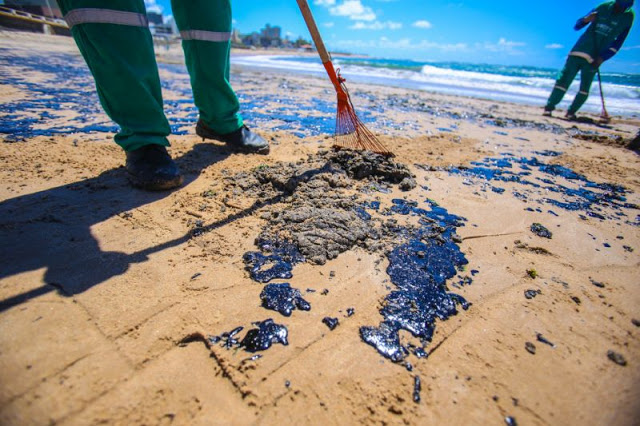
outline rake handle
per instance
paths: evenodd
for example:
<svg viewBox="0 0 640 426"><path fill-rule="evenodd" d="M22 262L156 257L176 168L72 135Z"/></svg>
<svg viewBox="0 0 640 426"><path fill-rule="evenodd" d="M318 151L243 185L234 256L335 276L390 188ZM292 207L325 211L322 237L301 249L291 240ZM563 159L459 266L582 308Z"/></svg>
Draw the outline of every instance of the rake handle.
<svg viewBox="0 0 640 426"><path fill-rule="evenodd" d="M337 93L339 101L347 102L347 95L341 85L341 81L338 77L331 61L331 58L325 46L316 24L315 20L309 7L307 0L297 0L298 5L306 23L308 29L310 33L322 62L329 77Z"/></svg>
<svg viewBox="0 0 640 426"><path fill-rule="evenodd" d="M602 115L604 117L609 118L609 115L606 109L605 101L603 92L602 87L602 82L601 77L600 70L598 67L597 72L597 74L601 99L602 103L603 112Z"/></svg>
<svg viewBox="0 0 640 426"><path fill-rule="evenodd" d="M308 29L310 33L315 45L319 55L323 63L330 62L331 59L327 50L324 44L321 36L317 27L315 20L309 7L307 0L297 0L298 5L306 23Z"/></svg>

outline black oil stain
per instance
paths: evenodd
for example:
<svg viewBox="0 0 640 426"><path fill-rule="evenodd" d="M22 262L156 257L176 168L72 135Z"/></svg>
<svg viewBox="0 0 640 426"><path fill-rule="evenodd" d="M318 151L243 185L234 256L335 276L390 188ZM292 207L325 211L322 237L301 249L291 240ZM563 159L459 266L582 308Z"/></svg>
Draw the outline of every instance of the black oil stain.
<svg viewBox="0 0 640 426"><path fill-rule="evenodd" d="M584 212L584 218L590 217L602 220L615 220L622 221L627 215L624 210L638 210L640 206L627 202L626 194L632 192L620 185L608 183L596 183L564 166L553 164L547 164L535 158L516 157L506 154L502 157L494 158L487 158L479 162L472 162L472 168L460 167L447 168L450 173L460 175L466 178L464 183L471 185L475 183L474 179L479 179L483 182L496 181L516 183L523 186L525 192L513 191L513 195L526 202L535 202L546 203L570 211ZM535 168L547 176L530 179L531 172ZM640 226L640 222L627 220L626 223L635 226ZM529 209L527 210L542 212L542 209ZM549 210L549 214L557 216L555 212ZM548 193L558 198L549 198Z"/></svg>
<svg viewBox="0 0 640 426"><path fill-rule="evenodd" d="M257 245L261 250L261 252L247 252L243 257L247 269L250 273L252 279L262 283L266 283L274 279L289 279L293 277L292 271L295 264L304 262L305 258L301 255L296 245L288 241L258 239Z"/></svg>
<svg viewBox="0 0 640 426"><path fill-rule="evenodd" d="M402 215L412 214L420 217L421 227L410 232L409 241L395 248L387 255L389 262L387 273L397 289L385 298L381 311L384 321L377 327L364 326L360 330L361 338L367 343L375 347L379 353L395 362L401 362L409 353L408 347L400 343L399 330L405 330L421 340L422 345L431 340L434 331L436 319L445 320L457 313L457 304L466 310L470 306L462 296L447 292L446 281L457 274L457 268L469 263L453 239L456 228L463 225L463 219L428 201L430 210L419 208L416 202L396 199L390 211Z"/></svg>
<svg viewBox="0 0 640 426"><path fill-rule="evenodd" d="M288 344L288 331L286 327L282 325L274 323L272 319L268 319L261 322L259 322L253 324L259 328L249 330L245 336L239 344L239 346L244 348L246 351L251 352L263 351L269 349L274 344L278 343L287 346Z"/></svg>
<svg viewBox="0 0 640 426"><path fill-rule="evenodd" d="M260 295L262 302L262 306L268 309L274 310L285 316L290 316L292 312L296 308L300 310L309 311L311 308L310 304L303 298L299 290L291 287L289 283L283 283L279 284L270 284L266 285Z"/></svg>
<svg viewBox="0 0 640 426"><path fill-rule="evenodd" d="M525 344L525 348L530 354L535 355L536 351L536 347L533 343L529 342L526 342Z"/></svg>
<svg viewBox="0 0 640 426"><path fill-rule="evenodd" d="M414 380L413 401L418 404L421 400L421 394L420 396L421 390L421 381L420 377L416 375L414 378Z"/></svg>
<svg viewBox="0 0 640 426"><path fill-rule="evenodd" d="M533 233L538 236L542 238L552 239L552 232L550 231L540 223L533 223L530 228Z"/></svg>
<svg viewBox="0 0 640 426"><path fill-rule="evenodd" d="M329 329L333 331L339 324L339 322L338 318L326 317L324 317L322 321Z"/></svg>
<svg viewBox="0 0 640 426"><path fill-rule="evenodd" d="M532 299L536 297L537 295L541 294L541 291L539 290L531 290L531 289L525 291L524 294L527 300L528 299Z"/></svg>
<svg viewBox="0 0 640 426"><path fill-rule="evenodd" d="M626 366L627 362L624 356L623 355L612 350L607 351L607 356L611 361L620 366Z"/></svg>
<svg viewBox="0 0 640 426"><path fill-rule="evenodd" d="M551 342L547 339L540 333L536 333L536 337L539 342L543 343L552 347L553 348L557 347L556 346L555 344Z"/></svg>

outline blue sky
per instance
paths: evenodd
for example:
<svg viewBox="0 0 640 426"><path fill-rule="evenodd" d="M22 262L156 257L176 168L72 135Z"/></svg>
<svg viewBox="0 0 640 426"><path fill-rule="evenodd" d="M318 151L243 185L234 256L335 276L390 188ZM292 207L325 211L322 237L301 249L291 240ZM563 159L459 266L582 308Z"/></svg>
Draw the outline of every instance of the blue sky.
<svg viewBox="0 0 640 426"><path fill-rule="evenodd" d="M538 0L534 1L480 0L308 0L328 49L332 51L345 51L385 58L410 59L421 61L451 61L513 65L530 65L555 68L562 66L569 50L581 34L573 30L574 22L601 2L588 0ZM294 40L298 35L310 38L295 0L232 0L234 27L243 33L259 30L267 24L277 25ZM640 25L636 22L623 48L618 55L604 65L603 70L640 73ZM165 15L171 15L170 0L146 0L147 6L160 8Z"/></svg>

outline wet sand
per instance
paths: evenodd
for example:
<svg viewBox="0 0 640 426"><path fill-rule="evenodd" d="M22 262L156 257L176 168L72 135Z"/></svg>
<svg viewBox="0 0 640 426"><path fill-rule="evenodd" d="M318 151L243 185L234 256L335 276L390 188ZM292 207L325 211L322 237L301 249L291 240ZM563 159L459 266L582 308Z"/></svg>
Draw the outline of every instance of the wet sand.
<svg viewBox="0 0 640 426"><path fill-rule="evenodd" d="M124 154L111 140L115 127L101 111L90 78L73 44L66 38L0 32L2 126L0 212L0 424L338 424L503 424L510 417L520 424L637 424L640 413L640 273L640 155L624 147L637 135L640 119L617 118L609 128L540 117L541 108L347 82L359 115L395 155L394 164L407 169L414 183L374 174L361 179L348 164L331 158L336 101L330 83L323 79L232 67L232 82L239 95L246 122L273 143L269 156L242 155L218 143L204 142L192 133L198 115L192 104L188 76L182 66L158 52L167 114L172 125L171 152L185 175L185 186L173 192L147 193L130 188L123 168ZM262 306L261 294L268 284L289 283L310 306L309 311L297 307L287 316ZM286 343L276 338L269 349L257 352L244 340L257 323L268 319L287 328ZM430 276L440 292L432 307L389 298ZM388 333L398 339L394 358L361 338L395 320L406 328ZM285 274L266 283L250 272L258 253L268 258L256 271L282 264ZM419 323L433 327L431 341L403 321L432 308L439 313ZM280 250L288 238L300 253Z"/></svg>

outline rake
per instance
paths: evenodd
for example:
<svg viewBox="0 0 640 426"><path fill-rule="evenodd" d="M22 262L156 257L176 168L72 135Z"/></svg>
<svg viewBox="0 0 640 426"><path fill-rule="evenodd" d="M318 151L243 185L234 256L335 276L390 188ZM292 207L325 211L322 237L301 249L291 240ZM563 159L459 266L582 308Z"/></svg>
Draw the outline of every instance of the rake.
<svg viewBox="0 0 640 426"><path fill-rule="evenodd" d="M600 123L608 123L612 120L606 109L604 96L602 88L602 83L600 70L600 66L599 64L596 70L597 72L602 109L600 117ZM593 34L594 48L594 52L597 54L600 50L598 46L596 33L594 30ZM596 28L595 27L597 23L598 16L596 14L596 19L592 22L592 27Z"/></svg>
<svg viewBox="0 0 640 426"><path fill-rule="evenodd" d="M325 69L337 93L337 107L336 128L334 136L337 147L358 150L366 150L387 156L394 156L362 122L357 116L347 88L345 84L345 80L340 74L340 70L335 69L321 37L313 16L306 0L297 0L297 2Z"/></svg>
<svg viewBox="0 0 640 426"><path fill-rule="evenodd" d="M611 118L608 113L606 109L604 96L602 88L602 82L601 77L600 70L598 67L597 72L601 101L602 105L602 109L600 117L600 121L603 123L609 123L611 122Z"/></svg>

